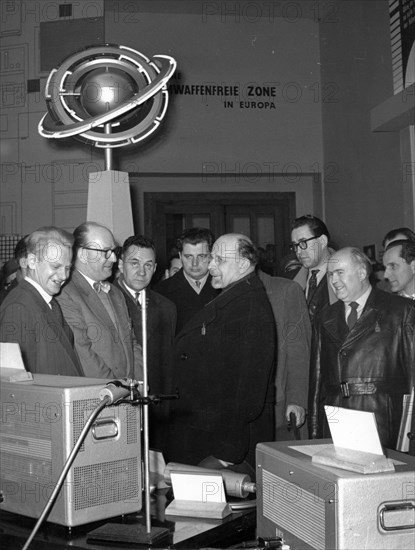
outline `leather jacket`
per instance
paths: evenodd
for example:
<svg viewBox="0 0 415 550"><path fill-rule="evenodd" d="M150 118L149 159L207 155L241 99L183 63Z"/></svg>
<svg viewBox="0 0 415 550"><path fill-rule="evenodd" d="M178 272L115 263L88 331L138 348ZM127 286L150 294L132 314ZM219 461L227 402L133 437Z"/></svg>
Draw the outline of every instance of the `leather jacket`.
<svg viewBox="0 0 415 550"><path fill-rule="evenodd" d="M344 304L341 300L324 309L316 319L313 335L311 359L309 403L309 429L311 438L331 437L323 405L329 405L334 408L329 410L329 422L336 421L336 407L340 407L375 412L376 419L381 442L386 447L395 448L401 419L403 394L409 393L414 383L415 357L415 303L377 289L372 289L361 316L350 332L346 324Z"/></svg>

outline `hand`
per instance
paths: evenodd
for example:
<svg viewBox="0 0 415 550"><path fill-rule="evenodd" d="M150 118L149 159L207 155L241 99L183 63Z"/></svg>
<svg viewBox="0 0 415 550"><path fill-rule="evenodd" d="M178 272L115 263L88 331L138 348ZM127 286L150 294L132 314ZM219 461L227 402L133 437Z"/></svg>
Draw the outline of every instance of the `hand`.
<svg viewBox="0 0 415 550"><path fill-rule="evenodd" d="M296 427L300 427L304 424L306 416L305 410L303 407L293 404L288 404L287 407L286 411L286 415L285 415L288 422L290 419L290 414L293 412L296 418Z"/></svg>

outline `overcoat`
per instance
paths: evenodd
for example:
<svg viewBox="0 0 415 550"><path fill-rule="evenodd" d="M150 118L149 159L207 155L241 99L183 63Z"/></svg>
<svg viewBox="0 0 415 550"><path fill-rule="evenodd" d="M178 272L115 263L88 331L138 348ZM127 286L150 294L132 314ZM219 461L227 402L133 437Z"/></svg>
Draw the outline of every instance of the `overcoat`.
<svg viewBox="0 0 415 550"><path fill-rule="evenodd" d="M277 365L275 382L276 390L276 430L281 429L286 426L285 410L288 404L295 404L307 409L308 403L308 395L311 327L306 303L303 291L299 285L291 280L279 277L273 277L259 270L258 275L266 290L273 312L276 325L278 345L277 350Z"/></svg>
<svg viewBox="0 0 415 550"><path fill-rule="evenodd" d="M196 293L192 288L190 284L184 275L183 269L180 269L176 274L158 283L154 288L154 290L169 299L176 305L177 313L177 320L176 333L178 333L192 316L218 295L219 291L213 288L211 284L211 276L209 275L200 293Z"/></svg>
<svg viewBox="0 0 415 550"><path fill-rule="evenodd" d="M325 274L317 286L313 294L308 302L308 309L311 322L313 325L314 319L325 306L330 305L336 302L337 298L332 287L328 282L327 278L327 274ZM301 267L293 280L299 284L304 292L306 287L309 270L303 267Z"/></svg>
<svg viewBox="0 0 415 550"><path fill-rule="evenodd" d="M401 419L403 394L409 393L414 383L415 359L415 302L376 289L372 289L361 315L354 327L349 332L345 319L345 307L343 301L339 301L323 310L316 320L313 332L309 402L310 435L317 438L330 436L323 406L329 404L329 421L336 421L336 406L374 412L382 445L395 449Z"/></svg>
<svg viewBox="0 0 415 550"><path fill-rule="evenodd" d="M257 442L273 440L273 387L275 344L275 325L271 307L264 288L257 276L253 274L229 287L192 317L175 338L173 386L178 388L180 398L172 403L168 460L192 464L196 464L210 455L232 463L248 462L255 465L255 446Z"/></svg>

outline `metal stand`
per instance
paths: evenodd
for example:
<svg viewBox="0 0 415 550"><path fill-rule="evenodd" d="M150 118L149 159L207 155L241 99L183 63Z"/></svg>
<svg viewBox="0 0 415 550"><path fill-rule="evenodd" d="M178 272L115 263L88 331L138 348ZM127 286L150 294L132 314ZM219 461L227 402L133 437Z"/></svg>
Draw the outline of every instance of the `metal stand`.
<svg viewBox="0 0 415 550"><path fill-rule="evenodd" d="M144 469L145 511L146 529L146 533L137 533L137 542L151 545L159 542L170 534L168 528L152 528L151 523L150 481L149 462L149 412L148 389L147 347L147 302L146 289L142 289L141 294L142 346L143 358L143 395L144 399L143 410L143 424L144 446L143 453Z"/></svg>

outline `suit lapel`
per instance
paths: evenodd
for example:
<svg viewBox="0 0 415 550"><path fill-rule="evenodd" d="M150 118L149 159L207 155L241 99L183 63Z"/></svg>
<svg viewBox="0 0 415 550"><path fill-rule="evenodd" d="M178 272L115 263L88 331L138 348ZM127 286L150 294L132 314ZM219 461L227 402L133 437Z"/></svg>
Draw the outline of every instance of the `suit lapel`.
<svg viewBox="0 0 415 550"><path fill-rule="evenodd" d="M376 306L376 298L375 291L372 290L365 305L363 312L352 330L348 329L345 318L345 308L344 303L340 300L328 309L329 313L324 318L323 326L333 339L342 342L342 347L351 345L369 332L373 332L379 324L381 313Z"/></svg>
<svg viewBox="0 0 415 550"><path fill-rule="evenodd" d="M96 291L92 288L88 281L77 271L75 271L72 277L73 283L77 286L78 290L83 297L84 302L89 305L95 316L104 321L107 326L110 330L114 327L114 325L106 309L102 302L98 296ZM109 294L112 292L110 290Z"/></svg>
<svg viewBox="0 0 415 550"><path fill-rule="evenodd" d="M308 271L308 270L303 267L302 266L296 275L293 280L297 282L301 287L304 291L305 290L307 281Z"/></svg>
<svg viewBox="0 0 415 550"><path fill-rule="evenodd" d="M372 289L371 293L370 293L362 313L360 317L353 328L350 332L347 340L347 344L351 343L365 335L369 332L373 332L379 325L379 323L382 313L376 305L376 292Z"/></svg>
<svg viewBox="0 0 415 550"><path fill-rule="evenodd" d="M35 287L26 281L23 281L19 284L23 285L27 292L30 292L34 299L38 308L45 318L48 326L56 326L57 321L52 311ZM58 332L60 343L74 364L80 375L83 375L79 368L80 364L72 343L69 338L69 333L71 330L64 319L64 325Z"/></svg>
<svg viewBox="0 0 415 550"><path fill-rule="evenodd" d="M329 308L327 313L324 318L323 325L325 329L334 341L344 342L348 335L349 331L347 325L345 321L344 312L344 306L343 302L339 301Z"/></svg>

